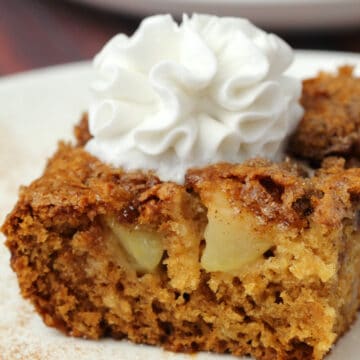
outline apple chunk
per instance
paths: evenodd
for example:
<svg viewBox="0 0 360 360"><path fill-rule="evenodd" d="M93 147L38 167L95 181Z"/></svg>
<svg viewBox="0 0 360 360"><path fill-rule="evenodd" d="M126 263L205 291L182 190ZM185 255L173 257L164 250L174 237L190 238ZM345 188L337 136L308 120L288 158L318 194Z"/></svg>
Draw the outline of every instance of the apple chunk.
<svg viewBox="0 0 360 360"><path fill-rule="evenodd" d="M256 218L245 212L239 212L239 210L231 206L224 193L218 192L213 194L208 205L208 224L204 233L206 244L201 260L202 267L207 271L215 271L230 272L240 270L246 265L251 263L261 258L263 253L272 247L271 234L262 232L259 224L257 224Z"/></svg>
<svg viewBox="0 0 360 360"><path fill-rule="evenodd" d="M158 233L135 227L132 228L119 223L112 217L107 217L105 221L127 254L131 263L137 271L146 272L150 272L154 271L160 262L164 251L160 235Z"/></svg>

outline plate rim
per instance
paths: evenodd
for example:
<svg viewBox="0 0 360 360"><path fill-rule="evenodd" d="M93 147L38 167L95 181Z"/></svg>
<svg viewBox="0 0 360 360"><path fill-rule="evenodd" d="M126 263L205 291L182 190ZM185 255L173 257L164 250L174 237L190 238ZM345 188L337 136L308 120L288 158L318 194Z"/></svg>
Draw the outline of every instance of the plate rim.
<svg viewBox="0 0 360 360"><path fill-rule="evenodd" d="M85 60L65 63L52 65L44 67L36 68L2 76L0 76L0 86L7 83L12 82L16 82L27 79L34 76L45 76L68 71L84 71L91 70L92 59ZM322 58L326 59L331 58L335 58L339 59L348 57L353 58L360 61L360 53L353 52L320 50L300 49L294 49L294 64L297 56L305 58L309 56L313 56L317 58Z"/></svg>

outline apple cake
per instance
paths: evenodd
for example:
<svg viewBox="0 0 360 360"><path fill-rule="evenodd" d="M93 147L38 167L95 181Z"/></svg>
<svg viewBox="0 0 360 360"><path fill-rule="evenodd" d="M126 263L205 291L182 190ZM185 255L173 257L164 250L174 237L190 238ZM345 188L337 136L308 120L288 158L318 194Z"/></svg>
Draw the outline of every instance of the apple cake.
<svg viewBox="0 0 360 360"><path fill-rule="evenodd" d="M75 129L77 144L61 144L40 178L20 190L19 200L2 227L23 297L30 300L46 324L72 336L93 339L107 337L160 346L168 350L186 352L204 351L252 356L259 360L321 360L355 319L360 303L360 169L357 165L359 152L360 86L349 67L341 68L338 75L320 74L317 78L305 81L300 108L301 82L284 74L292 60L291 49L275 35L264 33L245 20L194 15L191 19L185 16L180 26L167 15L146 19L132 39L120 34L111 41L94 61L103 76L96 86L101 97ZM291 133L286 153L291 156L277 161Z"/></svg>
<svg viewBox="0 0 360 360"><path fill-rule="evenodd" d="M324 157L333 155L342 156L348 159L354 159L359 158L360 154L360 79L353 76L353 68L349 66L344 66L339 69L337 74L321 73L316 79L309 79L303 82L303 89L302 104L306 108L306 112L301 121L301 123L291 140L291 150L294 155L306 159L318 164Z"/></svg>
<svg viewBox="0 0 360 360"><path fill-rule="evenodd" d="M11 264L18 277L22 295L33 303L46 324L57 328L70 335L94 339L106 336L129 339L134 342L161 345L166 349L189 352L201 350L231 353L235 355L250 354L258 359L322 359L336 339L349 327L355 317L359 302L360 246L359 218L360 192L360 168L344 168L345 161L340 158L327 158L311 177L303 166L291 160L276 164L262 159L256 159L237 165L223 163L187 171L185 185L160 181L153 173L127 172L104 164L84 150L82 144L89 138L85 118L77 130L79 146L62 144L48 164L43 176L21 191L19 200L3 227L12 256Z"/></svg>

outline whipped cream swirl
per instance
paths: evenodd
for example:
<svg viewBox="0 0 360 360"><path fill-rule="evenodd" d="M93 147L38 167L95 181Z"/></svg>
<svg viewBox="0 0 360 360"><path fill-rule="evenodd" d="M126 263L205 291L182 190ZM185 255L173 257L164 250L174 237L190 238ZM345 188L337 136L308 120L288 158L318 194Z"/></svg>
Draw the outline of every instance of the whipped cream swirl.
<svg viewBox="0 0 360 360"><path fill-rule="evenodd" d="M203 15L184 16L180 26L168 14L146 18L131 38L121 34L110 40L95 58L94 63L98 75L93 87L97 95L97 101L89 108L89 126L93 138L86 146L87 150L105 162L129 170L138 169L155 171L162 180L183 183L186 169L218 162L241 162L246 159L258 156L277 160L281 154L284 141L297 124L303 112L298 102L301 91L301 81L283 74L292 62L292 51L288 45L274 34L267 34L242 18L221 18Z"/></svg>

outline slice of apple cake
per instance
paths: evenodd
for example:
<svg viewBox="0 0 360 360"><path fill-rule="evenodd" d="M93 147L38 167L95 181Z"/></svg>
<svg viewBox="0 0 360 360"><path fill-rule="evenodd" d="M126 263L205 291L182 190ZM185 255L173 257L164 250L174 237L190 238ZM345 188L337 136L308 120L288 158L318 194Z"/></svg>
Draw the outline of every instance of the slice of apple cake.
<svg viewBox="0 0 360 360"><path fill-rule="evenodd" d="M241 165L219 164L200 169L189 169L184 185L161 181L151 173L127 172L105 165L82 148L62 144L49 163L43 176L21 191L20 199L3 227L12 256L11 264L18 277L22 295L31 300L47 324L74 336L96 339L105 335L150 344L161 344L164 348L176 351L199 351L229 352L236 355L250 354L259 359L322 359L336 339L350 326L359 304L360 242L358 211L360 195L360 169L344 169L342 160L330 159L311 177L296 164L289 162L276 164L263 160L252 160Z"/></svg>

